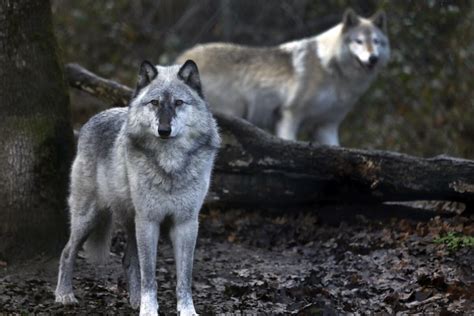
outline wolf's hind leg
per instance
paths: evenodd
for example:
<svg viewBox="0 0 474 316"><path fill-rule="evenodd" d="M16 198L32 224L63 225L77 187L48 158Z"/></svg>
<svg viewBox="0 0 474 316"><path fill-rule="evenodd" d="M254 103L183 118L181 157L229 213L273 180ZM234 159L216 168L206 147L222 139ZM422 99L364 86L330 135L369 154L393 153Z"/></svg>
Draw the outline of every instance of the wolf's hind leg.
<svg viewBox="0 0 474 316"><path fill-rule="evenodd" d="M58 281L55 293L56 298L55 301L65 305L72 304L76 304L77 300L73 294L72 277L76 257L80 248L94 227L94 223L96 216L95 203L89 204L89 210L81 214L71 211L71 230L69 239L61 254L58 277Z"/></svg>
<svg viewBox="0 0 474 316"><path fill-rule="evenodd" d="M127 281L129 296L130 303L133 309L137 309L140 304L140 273L138 257L137 245L136 241L135 228L132 222L127 228L127 243L124 255L122 261L122 263Z"/></svg>
<svg viewBox="0 0 474 316"><path fill-rule="evenodd" d="M193 260L196 241L198 230L198 223L196 219L192 219L182 223L175 223L171 229L170 235L174 250L177 274L177 285L176 289L177 301L177 307L178 315L185 316L197 315L194 307L191 290L192 280Z"/></svg>

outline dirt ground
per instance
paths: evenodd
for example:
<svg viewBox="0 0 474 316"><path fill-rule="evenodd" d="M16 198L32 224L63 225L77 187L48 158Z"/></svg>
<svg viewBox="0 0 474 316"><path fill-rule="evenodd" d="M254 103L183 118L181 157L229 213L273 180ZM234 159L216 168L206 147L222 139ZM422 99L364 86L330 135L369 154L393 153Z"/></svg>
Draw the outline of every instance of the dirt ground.
<svg viewBox="0 0 474 316"><path fill-rule="evenodd" d="M474 217L453 216L436 217L434 213L426 212L409 219L404 216L412 212L404 207L388 205L374 208L351 206L327 206L295 212L287 211L286 215L253 211L236 211L203 210L194 268L194 302L200 315L221 314L249 315L262 314L330 315L359 314L395 314L474 315L474 247L465 247L450 251L446 245L433 242L436 236L451 232L474 236ZM0 273L0 314L19 313L84 315L91 314L125 315L138 313L130 308L120 262L124 244L123 234L118 233L113 242L111 260L106 266L92 267L82 258L78 259L74 283L76 295L80 301L79 306L63 307L55 304L53 295L58 261L40 260L21 267L3 266ZM160 242L157 268L158 296L161 315L173 315L175 311L175 278L174 263L169 242ZM345 221L338 220L343 213Z"/></svg>

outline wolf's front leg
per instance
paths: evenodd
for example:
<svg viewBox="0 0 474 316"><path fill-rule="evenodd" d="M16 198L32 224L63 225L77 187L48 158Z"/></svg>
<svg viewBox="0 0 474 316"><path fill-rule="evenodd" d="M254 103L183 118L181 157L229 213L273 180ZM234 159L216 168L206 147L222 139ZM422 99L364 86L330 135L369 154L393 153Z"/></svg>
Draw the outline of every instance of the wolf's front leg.
<svg viewBox="0 0 474 316"><path fill-rule="evenodd" d="M292 111L288 109L283 109L281 113L281 118L276 124L275 135L283 139L292 140L296 140L299 127L301 121L299 117Z"/></svg>
<svg viewBox="0 0 474 316"><path fill-rule="evenodd" d="M176 289L177 299L177 307L178 315L183 316L187 316L198 315L195 310L193 302L191 289L194 252L198 230L198 223L197 219L192 219L181 223L177 223L171 228L170 235L173 245L176 264L177 276L177 285Z"/></svg>
<svg viewBox="0 0 474 316"><path fill-rule="evenodd" d="M140 279L141 283L140 298L140 316L158 316L157 287L155 279L156 258L157 252L157 245L159 234L159 224L146 218L141 218L138 214L135 223L136 237L140 269Z"/></svg>
<svg viewBox="0 0 474 316"><path fill-rule="evenodd" d="M339 146L339 137L338 132L339 124L335 123L333 124L329 124L317 127L317 128L313 133L313 140L318 143L323 145L338 146Z"/></svg>

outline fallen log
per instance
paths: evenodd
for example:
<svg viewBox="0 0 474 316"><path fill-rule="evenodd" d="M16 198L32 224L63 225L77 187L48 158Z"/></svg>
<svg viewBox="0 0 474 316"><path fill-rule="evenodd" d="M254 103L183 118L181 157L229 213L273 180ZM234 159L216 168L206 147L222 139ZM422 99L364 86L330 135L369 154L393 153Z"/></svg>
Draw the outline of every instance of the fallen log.
<svg viewBox="0 0 474 316"><path fill-rule="evenodd" d="M207 202L212 204L242 206L288 206L312 204L316 202L327 201L343 203L361 202L366 203L393 201L438 200L463 202L471 208L474 200L474 161L443 156L439 156L426 159L393 152L374 150L363 150L324 146L303 142L286 141L275 137L241 119L221 114L215 113L223 140L223 145L217 159L210 193ZM76 64L67 64L66 73L70 86L87 92L115 106L126 106L132 90L127 87L110 80L103 79Z"/></svg>

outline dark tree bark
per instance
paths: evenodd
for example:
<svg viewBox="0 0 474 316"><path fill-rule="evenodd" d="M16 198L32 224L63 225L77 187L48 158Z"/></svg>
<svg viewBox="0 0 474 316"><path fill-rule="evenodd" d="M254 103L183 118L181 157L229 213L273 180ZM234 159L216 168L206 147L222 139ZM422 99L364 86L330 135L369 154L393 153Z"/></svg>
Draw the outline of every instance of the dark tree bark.
<svg viewBox="0 0 474 316"><path fill-rule="evenodd" d="M420 158L402 154L384 151L372 151L313 145L308 143L281 140L259 129L243 120L215 113L223 138L223 146L218 155L208 202L229 205L288 206L306 204L322 201L377 203L387 201L436 200L459 201L471 206L474 199L474 161L448 157ZM70 85L119 106L125 106L131 94L131 89L101 78L72 63L65 68ZM104 91L114 90L105 97Z"/></svg>
<svg viewBox="0 0 474 316"><path fill-rule="evenodd" d="M67 219L66 198L69 167L73 152L73 136L70 121L69 99L60 61L58 59L58 50L53 31L50 3L46 0L2 0L0 6L0 199L0 256L5 260L27 257L38 254L56 252L64 243L67 231Z"/></svg>

